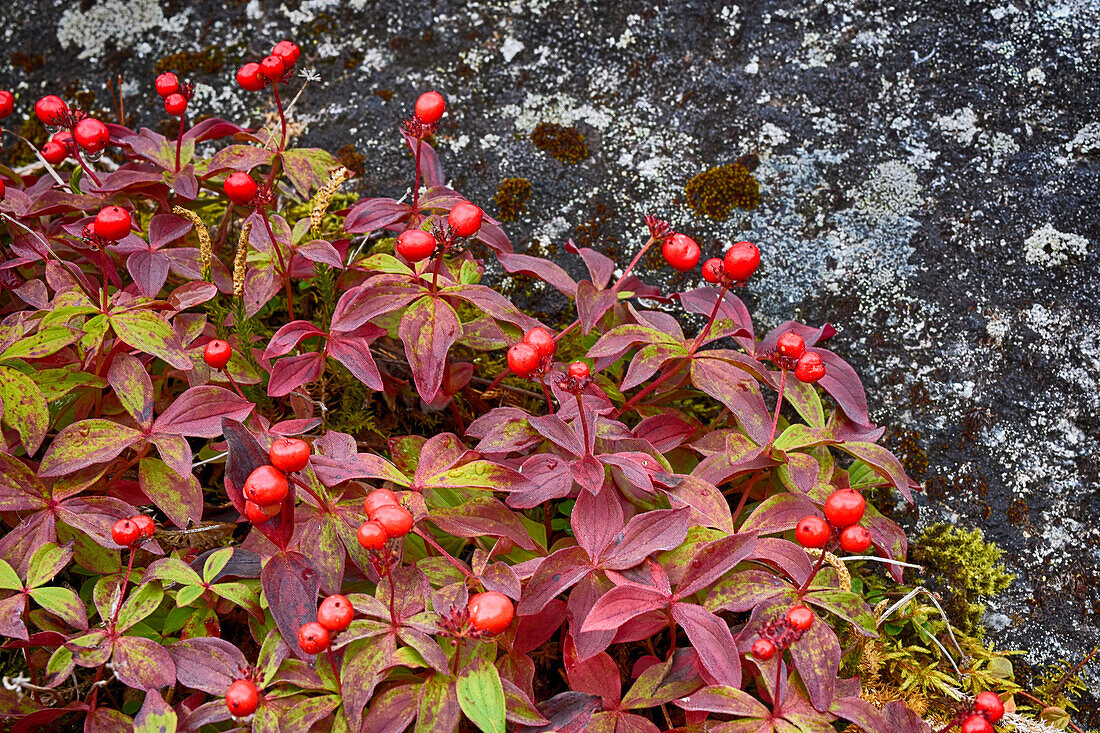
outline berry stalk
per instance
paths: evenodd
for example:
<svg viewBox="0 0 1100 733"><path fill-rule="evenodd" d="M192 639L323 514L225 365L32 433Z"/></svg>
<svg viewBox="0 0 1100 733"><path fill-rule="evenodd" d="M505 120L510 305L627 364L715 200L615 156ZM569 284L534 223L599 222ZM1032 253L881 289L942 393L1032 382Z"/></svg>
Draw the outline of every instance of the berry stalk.
<svg viewBox="0 0 1100 733"><path fill-rule="evenodd" d="M181 169L181 155L182 143L186 122L186 110L180 116L180 122L177 137L175 160L175 170L178 174Z"/></svg>
<svg viewBox="0 0 1100 733"><path fill-rule="evenodd" d="M788 369L781 369L781 377L773 420L767 444L769 448L772 446L784 397L786 383L787 383Z"/></svg>
<svg viewBox="0 0 1100 733"><path fill-rule="evenodd" d="M77 145L72 145L72 151L73 155L82 169L94 182L97 188L102 188L102 183L88 164L84 161L83 157L80 153L80 147Z"/></svg>
<svg viewBox="0 0 1100 733"><path fill-rule="evenodd" d="M274 234L267 214L266 207L260 206L258 209L260 213L270 240L272 246L277 256L279 263L280 274L283 280L287 299L288 314L291 321L295 319L293 293L290 278L290 272Z"/></svg>

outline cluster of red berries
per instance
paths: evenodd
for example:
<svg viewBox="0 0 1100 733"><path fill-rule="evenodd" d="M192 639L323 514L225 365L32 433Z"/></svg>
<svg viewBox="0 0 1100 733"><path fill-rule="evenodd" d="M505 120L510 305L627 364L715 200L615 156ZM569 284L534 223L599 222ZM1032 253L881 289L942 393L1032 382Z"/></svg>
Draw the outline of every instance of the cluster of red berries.
<svg viewBox="0 0 1100 733"><path fill-rule="evenodd" d="M365 549L373 551L382 550L388 539L403 537L412 530L414 523L413 515L399 502L395 493L388 489L382 488L371 491L364 500L364 510L369 519L359 527L357 533L358 541Z"/></svg>
<svg viewBox="0 0 1100 733"><path fill-rule="evenodd" d="M112 527L112 538L115 543L121 546L132 547L145 540L152 538L155 532L155 523L149 516L139 514L127 519L118 520Z"/></svg>
<svg viewBox="0 0 1100 733"><path fill-rule="evenodd" d="M249 62L240 67L236 74L236 79L239 86L246 91L258 91L264 88L267 84L280 82L290 72L300 56L300 50L298 46L289 40L283 40L274 45L271 53L259 62Z"/></svg>
<svg viewBox="0 0 1100 733"><path fill-rule="evenodd" d="M396 253L410 263L416 263L429 258L439 249L446 251L451 249L456 239L471 237L477 233L481 227L484 212L477 206L467 201L462 201L453 206L448 217L446 230L441 230L435 227L433 232L420 229L410 229L403 232L398 236L395 246Z"/></svg>
<svg viewBox="0 0 1100 733"><path fill-rule="evenodd" d="M825 376L826 368L820 356L816 353L807 351L803 338L794 331L789 331L781 335L777 341L777 346L771 357L774 362L782 369L787 370L793 369L795 375L800 381L808 383L815 383Z"/></svg>
<svg viewBox="0 0 1100 733"><path fill-rule="evenodd" d="M815 515L809 515L801 519L795 527L796 540L805 547L814 548L823 548L830 540L835 532L839 531L839 543L846 552L859 553L866 551L872 544L871 533L859 524L864 515L867 503L859 492L849 487L832 492L824 504L825 519Z"/></svg>
<svg viewBox="0 0 1100 733"><path fill-rule="evenodd" d="M176 74L171 72L165 72L156 77L155 86L157 93L164 101L165 110L170 116L182 117L194 92L194 84L182 84Z"/></svg>
<svg viewBox="0 0 1100 733"><path fill-rule="evenodd" d="M772 658L777 651L782 651L788 648L804 634L813 624L815 617L814 612L808 607L804 605L797 605L790 608L784 616L774 619L763 626L759 634L759 638L754 641L751 650L753 657L762 661Z"/></svg>
<svg viewBox="0 0 1100 733"><path fill-rule="evenodd" d="M287 475L304 469L308 463L311 452L310 446L306 441L295 438L280 438L273 443L269 450L269 464L257 467L248 476L242 489L245 499L245 515L255 525L264 524L281 511L282 504L289 491Z"/></svg>
<svg viewBox="0 0 1100 733"><path fill-rule="evenodd" d="M758 268L760 261L760 252L756 245L747 241L740 241L733 244L726 252L724 258L710 258L703 264L702 275L706 282L727 287L735 287L743 284ZM693 239L682 233L663 233L662 255L674 269L684 272L694 269L701 256L701 248Z"/></svg>
<svg viewBox="0 0 1100 733"><path fill-rule="evenodd" d="M132 221L130 213L123 207L115 205L109 205L100 210L91 224L85 225L82 231L82 238L87 245L95 251L105 246L114 243L128 235L132 228Z"/></svg>
<svg viewBox="0 0 1100 733"><path fill-rule="evenodd" d="M522 378L528 378L539 372L545 372L551 365L556 349L556 342L554 336L546 329L542 327L535 327L525 334L521 342L514 345L507 351L507 360L509 368L514 374Z"/></svg>
<svg viewBox="0 0 1100 733"><path fill-rule="evenodd" d="M328 649L332 635L347 629L354 617L354 609L348 598L339 594L327 596L321 603L317 613L316 621L308 622L300 627L298 631L298 643L301 649L308 654L318 654Z"/></svg>
<svg viewBox="0 0 1100 733"><path fill-rule="evenodd" d="M970 711L960 715L952 722L958 725L961 733L993 733L994 729L992 724L1000 720L1005 712L1004 704L995 693L987 691L978 694Z"/></svg>
<svg viewBox="0 0 1100 733"><path fill-rule="evenodd" d="M239 718L250 716L256 711L259 703L259 691L253 680L242 678L236 680L227 688L225 696L226 704L232 716Z"/></svg>
<svg viewBox="0 0 1100 733"><path fill-rule="evenodd" d="M93 160L99 157L110 141L110 134L106 125L100 120L87 116L83 111L69 108L65 101L56 95L48 95L39 99L35 105L35 113L37 117L53 135L40 151L44 159L51 165L58 165L70 155L77 155L82 149L88 158Z"/></svg>

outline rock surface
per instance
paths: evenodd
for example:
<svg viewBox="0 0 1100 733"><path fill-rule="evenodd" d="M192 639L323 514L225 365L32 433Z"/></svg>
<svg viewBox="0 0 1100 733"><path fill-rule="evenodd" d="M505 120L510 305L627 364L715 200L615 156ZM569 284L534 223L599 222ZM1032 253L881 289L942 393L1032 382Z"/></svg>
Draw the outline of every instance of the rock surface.
<svg viewBox="0 0 1100 733"><path fill-rule="evenodd" d="M107 107L107 81L121 75L127 109L146 125L162 124L164 115L152 88L154 63L178 51L206 52L193 110L255 123L269 109L231 83L233 69L284 36L297 39L318 75L294 110L305 141L334 150L351 143L365 158L361 191L399 197L411 178L395 129L420 90L437 87L450 101L439 151L456 188L487 207L503 178L525 177L534 187L521 219L506 227L520 251L556 253L578 224L597 225L602 246L626 257L642 241L642 215L661 213L716 254L723 243L744 238L759 242L766 261L747 297L767 325L791 316L838 326L835 346L863 375L876 421L888 426L912 473L927 483L912 528L943 520L979 527L1003 549L1017 580L990 608L991 637L1003 648L1026 648L1028 666L1077 659L1100 641L1100 293L1096 276L1100 260L1100 4L1097 0L1011 0L882 4L853 1L594 3L541 0L383 3L327 0L180 3L154 0L42 1L0 4L6 58L0 60L0 86L14 89L22 111L41 93L89 90ZM698 218L684 202L684 185L692 175L748 153L760 156L761 207L720 221ZM532 146L528 135L540 121L576 126L585 136L590 155L578 165L563 164ZM550 312L564 303L536 298L532 303ZM1100 663L1088 672L1092 688L1100 689Z"/></svg>

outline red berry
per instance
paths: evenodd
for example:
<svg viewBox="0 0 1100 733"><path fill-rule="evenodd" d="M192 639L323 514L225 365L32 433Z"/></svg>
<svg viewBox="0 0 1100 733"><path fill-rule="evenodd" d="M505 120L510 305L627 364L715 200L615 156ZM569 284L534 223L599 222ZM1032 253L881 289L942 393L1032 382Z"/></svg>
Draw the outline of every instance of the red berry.
<svg viewBox="0 0 1100 733"><path fill-rule="evenodd" d="M207 343L204 349L204 360L208 366L214 369L220 369L224 368L231 358L232 352L232 348L228 342L216 339Z"/></svg>
<svg viewBox="0 0 1100 733"><path fill-rule="evenodd" d="M385 488L381 488L371 491L364 500L364 510L368 517L372 516L377 509L383 506L400 506L396 494L390 490Z"/></svg>
<svg viewBox="0 0 1100 733"><path fill-rule="evenodd" d="M379 550L383 548L388 538L388 534L383 526L377 522L373 521L369 521L361 524L357 531L357 537L361 546L368 550Z"/></svg>
<svg viewBox="0 0 1100 733"><path fill-rule="evenodd" d="M343 595L335 594L325 598L320 605L317 615L318 623L330 632L339 632L347 629L354 617L354 609L350 601Z"/></svg>
<svg viewBox="0 0 1100 733"><path fill-rule="evenodd" d="M474 595L469 600L467 608L469 615L469 622L474 629L492 634L496 634L505 630L512 622L514 615L514 608L511 600L501 593L494 591L489 591Z"/></svg>
<svg viewBox="0 0 1100 733"><path fill-rule="evenodd" d="M242 490L245 498L261 506L268 506L280 503L285 499L289 489L288 481L283 473L273 466L269 465L264 465L252 470L245 482Z"/></svg>
<svg viewBox="0 0 1100 733"><path fill-rule="evenodd" d="M315 621L309 622L300 627L298 631L298 643L301 649L308 654L318 654L323 651L328 647L330 640L329 631L319 623Z"/></svg>
<svg viewBox="0 0 1100 733"><path fill-rule="evenodd" d="M839 537L839 541L842 548L846 551L852 553L861 553L867 550L872 544L872 537L869 531L865 528L859 525L852 525L842 530Z"/></svg>
<svg viewBox="0 0 1100 733"><path fill-rule="evenodd" d="M281 438L273 443L269 450L269 458L272 465L276 468L286 473L291 473L302 470L308 463L311 452L310 445L304 440L293 438Z"/></svg>
<svg viewBox="0 0 1100 733"><path fill-rule="evenodd" d="M420 95L414 107L415 115L423 122L429 124L437 123L442 118L446 106L445 101L441 94L435 91L430 91Z"/></svg>
<svg viewBox="0 0 1100 733"><path fill-rule="evenodd" d="M383 527L389 537L403 537L412 529L414 522L412 514L402 506L396 505L384 505L377 508L371 515L371 519Z"/></svg>
<svg viewBox="0 0 1100 733"><path fill-rule="evenodd" d="M395 247L396 252L411 263L419 262L431 256L436 246L436 239L431 233L418 229L410 229L399 234Z"/></svg>
<svg viewBox="0 0 1100 733"><path fill-rule="evenodd" d="M523 342L535 348L539 354L540 358L544 359L553 356L556 350L556 343L552 334L546 329L542 327L535 327L526 333L523 338Z"/></svg>
<svg viewBox="0 0 1100 733"><path fill-rule="evenodd" d="M152 538L155 533L155 522L148 516L139 514L131 518L131 521L138 527L141 538L145 539Z"/></svg>
<svg viewBox="0 0 1100 733"><path fill-rule="evenodd" d="M835 490L827 499L824 505L825 516L832 525L839 528L845 528L859 523L865 512L866 502L860 493L852 488Z"/></svg>
<svg viewBox="0 0 1100 733"><path fill-rule="evenodd" d="M282 510L281 504L275 504L268 506L261 506L252 501L246 500L245 505L245 515L253 525L258 525L263 524L269 521Z"/></svg>
<svg viewBox="0 0 1100 733"><path fill-rule="evenodd" d="M817 353L811 352L807 352L799 358L795 370L795 375L800 381L808 383L815 383L825 376L826 370L821 358Z"/></svg>
<svg viewBox="0 0 1100 733"><path fill-rule="evenodd" d="M6 118L12 114L14 110L14 99L13 95L10 91L4 90L0 92L0 119Z"/></svg>
<svg viewBox="0 0 1100 733"><path fill-rule="evenodd" d="M276 81L282 78L286 71L286 65L283 59L275 55L269 55L262 60L259 65L260 73L267 79L271 81Z"/></svg>
<svg viewBox="0 0 1100 733"><path fill-rule="evenodd" d="M160 97L164 98L181 90L179 80L176 74L171 72L166 72L157 76L155 80L155 89Z"/></svg>
<svg viewBox="0 0 1100 733"><path fill-rule="evenodd" d="M587 380L590 376L590 368L587 363L578 361L570 364L567 370L568 376L575 380L580 381Z"/></svg>
<svg viewBox="0 0 1100 733"><path fill-rule="evenodd" d="M300 49L296 44L288 40L283 40L274 45L272 50L272 54L282 59L286 68L292 67L297 61L300 56Z"/></svg>
<svg viewBox="0 0 1100 733"><path fill-rule="evenodd" d="M789 624L795 628L804 631L810 627L814 620L814 614L812 610L804 605L798 605L789 609L786 615L786 619Z"/></svg>
<svg viewBox="0 0 1100 733"><path fill-rule="evenodd" d="M690 271L696 266L701 254L701 249L693 239L681 233L676 233L663 241L662 250L665 260L675 269L681 271Z"/></svg>
<svg viewBox="0 0 1100 733"><path fill-rule="evenodd" d="M775 643L769 639L759 638L753 643L751 651L754 658L765 661L773 657L777 649Z"/></svg>
<svg viewBox="0 0 1100 733"><path fill-rule="evenodd" d="M3 200L6 195L6 187L2 180L1 182L0 180L0 200Z"/></svg>
<svg viewBox="0 0 1100 733"><path fill-rule="evenodd" d="M139 526L130 519L120 519L112 526L112 538L115 543L121 546L130 546L137 542L141 533Z"/></svg>
<svg viewBox="0 0 1100 733"><path fill-rule="evenodd" d="M452 208L448 217L448 223L454 234L460 237L468 237L474 235L481 227L483 213L481 209L473 204L465 201L457 204Z"/></svg>
<svg viewBox="0 0 1100 733"><path fill-rule="evenodd" d="M528 377L537 369L540 359L537 348L525 342L521 342L510 347L507 353L508 364L513 373L522 378Z"/></svg>
<svg viewBox="0 0 1100 733"><path fill-rule="evenodd" d="M702 268L702 274L705 281L714 284L721 282L723 270L723 261L719 258L710 258L704 264Z"/></svg>
<svg viewBox="0 0 1100 733"><path fill-rule="evenodd" d="M960 733L993 733L994 729L991 723L985 718L978 714L974 714L966 718L959 727Z"/></svg>
<svg viewBox="0 0 1100 733"><path fill-rule="evenodd" d="M237 679L228 688L225 696L226 704L231 714L236 717L246 717L254 713L258 705L259 697L257 688L252 681L245 679Z"/></svg>
<svg viewBox="0 0 1100 733"><path fill-rule="evenodd" d="M43 158L51 165L58 165L64 161L68 156L68 150L66 146L58 142L52 140L44 144L40 151Z"/></svg>
<svg viewBox="0 0 1100 733"><path fill-rule="evenodd" d="M257 191L257 185L253 178L247 173L243 172L235 172L227 176L223 185L223 189L226 195L235 203L241 205L245 205L251 202L255 198Z"/></svg>
<svg viewBox="0 0 1100 733"><path fill-rule="evenodd" d="M100 210L94 219L94 229L97 236L104 240L113 242L121 239L130 233L132 224L130 213L125 209L119 206L111 205Z"/></svg>
<svg viewBox="0 0 1100 733"><path fill-rule="evenodd" d="M986 691L976 695L974 709L976 714L983 716L985 719L992 723L999 721L1003 717L1005 710L1004 705L1000 698L994 692Z"/></svg>
<svg viewBox="0 0 1100 733"><path fill-rule="evenodd" d="M257 91L262 90L266 82L261 72L260 63L250 62L245 64L237 71L236 78L238 85L243 89L247 91Z"/></svg>
<svg viewBox="0 0 1100 733"><path fill-rule="evenodd" d="M810 548L820 548L825 546L831 535L831 530L827 522L819 516L809 515L799 521L795 529L795 538L802 546Z"/></svg>
<svg viewBox="0 0 1100 733"><path fill-rule="evenodd" d="M805 343L802 337L793 331L789 331L781 335L777 341L777 349L780 355L787 358L797 360L805 353Z"/></svg>
<svg viewBox="0 0 1100 733"><path fill-rule="evenodd" d="M35 112L37 117L43 124L55 127L60 126L60 119L68 109L67 104L59 97L55 95L48 95L39 99L35 105Z"/></svg>
<svg viewBox="0 0 1100 733"><path fill-rule="evenodd" d="M85 118L76 124L72 136L80 147L91 153L96 153L104 149L109 142L110 136L109 130L102 121L92 118Z"/></svg>
<svg viewBox="0 0 1100 733"><path fill-rule="evenodd" d="M183 115L187 107L187 100L182 94L174 93L164 99L164 105L166 112L170 115L178 117Z"/></svg>
<svg viewBox="0 0 1100 733"><path fill-rule="evenodd" d="M733 244L726 254L724 260L724 268L727 275L734 280L741 281L747 280L758 268L760 261L760 253L755 244L745 241L741 241Z"/></svg>

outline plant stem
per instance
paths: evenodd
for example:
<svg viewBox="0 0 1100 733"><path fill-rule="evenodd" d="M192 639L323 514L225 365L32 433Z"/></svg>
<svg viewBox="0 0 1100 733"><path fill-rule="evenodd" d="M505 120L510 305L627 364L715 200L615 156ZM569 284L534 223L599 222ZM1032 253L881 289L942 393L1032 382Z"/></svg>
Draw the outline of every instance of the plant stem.
<svg viewBox="0 0 1100 733"><path fill-rule="evenodd" d="M419 191L421 174L421 148L423 140L418 136L414 154L415 162L415 172L414 185L412 194L413 198L412 205L414 218L419 211L418 206Z"/></svg>
<svg viewBox="0 0 1100 733"><path fill-rule="evenodd" d="M175 169L176 173L179 173L181 169L181 151L186 119L186 110L180 115L180 123L177 138L175 161Z"/></svg>
<svg viewBox="0 0 1100 733"><path fill-rule="evenodd" d="M554 409L552 399L545 381L545 375L540 372L539 377L545 399L547 404L548 414L554 414Z"/></svg>
<svg viewBox="0 0 1100 733"><path fill-rule="evenodd" d="M464 639L465 638L460 636L456 639L454 657L452 664L452 676L457 678L459 661L460 656Z"/></svg>
<svg viewBox="0 0 1100 733"><path fill-rule="evenodd" d="M807 590L814 579L823 566L825 555L824 547L822 550L814 567L811 573L806 580L798 590L798 596L801 598Z"/></svg>
<svg viewBox="0 0 1100 733"><path fill-rule="evenodd" d="M291 474L288 474L287 477L290 482L303 489L312 496L319 506L323 509L328 505L310 486Z"/></svg>
<svg viewBox="0 0 1100 733"><path fill-rule="evenodd" d="M259 210L273 248L277 256L279 262L280 274L283 280L286 294L289 320L295 320L293 295L289 269L274 235L265 207L260 207Z"/></svg>
<svg viewBox="0 0 1100 733"><path fill-rule="evenodd" d="M395 599L396 589L391 567L391 569L386 573L391 586L389 594L389 609L392 626L396 629L399 625L397 621L395 609Z"/></svg>
<svg viewBox="0 0 1100 733"><path fill-rule="evenodd" d="M72 148L73 155L82 169L94 182L97 188L101 188L102 186L101 182L90 167L84 160L79 151L79 146L74 145Z"/></svg>
<svg viewBox="0 0 1100 733"><path fill-rule="evenodd" d="M552 525L552 509L550 501L547 500L542 503L544 529L546 534L546 547L548 551L551 545Z"/></svg>
<svg viewBox="0 0 1100 733"><path fill-rule="evenodd" d="M617 292L621 289L626 278L630 274L646 253L659 239L651 236L646 242L625 270L613 287L613 292Z"/></svg>
<svg viewBox="0 0 1100 733"><path fill-rule="evenodd" d="M784 397L785 390L785 386L787 382L788 373L788 369L781 369L781 377L773 420L767 444L768 449L772 446Z"/></svg>
<svg viewBox="0 0 1100 733"><path fill-rule="evenodd" d="M773 697L773 717L778 718L781 713L781 708L780 697L781 699L780 687L782 680L782 673L783 663L782 650L777 660L777 670L775 682L775 689Z"/></svg>
<svg viewBox="0 0 1100 733"><path fill-rule="evenodd" d="M717 299L710 315L708 321L693 343L689 353L694 355L709 333L712 327L725 295L729 289L723 286Z"/></svg>
<svg viewBox="0 0 1100 733"><path fill-rule="evenodd" d="M732 523L735 527L740 514L743 510L747 502L748 497L753 487L753 481L746 481L744 485L742 494L732 518Z"/></svg>
<svg viewBox="0 0 1100 733"><path fill-rule="evenodd" d="M677 641L677 624L670 611L668 617L670 623L669 632L669 647L668 654L666 658L666 661L670 660L675 653Z"/></svg>
<svg viewBox="0 0 1100 733"><path fill-rule="evenodd" d="M223 367L221 371L222 371L239 396L243 399L247 399L243 393L241 389L234 379L230 373L227 368Z"/></svg>
<svg viewBox="0 0 1100 733"><path fill-rule="evenodd" d="M581 424L584 438L584 448L586 456L591 455L590 440L589 430L584 412L582 400L580 394L576 394L576 398L578 406L578 418Z"/></svg>
<svg viewBox="0 0 1100 733"><path fill-rule="evenodd" d="M273 89L274 97L280 119L281 131L280 151L286 150L287 130L287 120L279 92L279 81L273 82Z"/></svg>
<svg viewBox="0 0 1100 733"><path fill-rule="evenodd" d="M327 648L327 653L337 685L337 690L340 691L341 685L340 673L335 660L335 656L331 644Z"/></svg>

